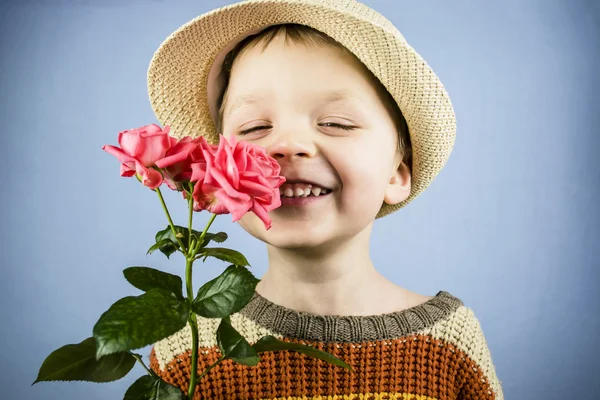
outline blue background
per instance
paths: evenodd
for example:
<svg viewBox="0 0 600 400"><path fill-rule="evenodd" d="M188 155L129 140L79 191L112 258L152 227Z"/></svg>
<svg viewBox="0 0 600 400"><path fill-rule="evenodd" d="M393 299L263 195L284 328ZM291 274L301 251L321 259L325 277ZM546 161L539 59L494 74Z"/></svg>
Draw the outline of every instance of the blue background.
<svg viewBox="0 0 600 400"><path fill-rule="evenodd" d="M458 122L457 140L449 162L431 186L406 208L376 222L372 238L372 260L383 274L401 286L429 296L446 289L471 307L480 321L507 399L594 399L600 392L600 343L599 261L598 164L600 6L594 1L371 1L363 1L389 18L438 74L453 100ZM31 386L44 359L56 348L88 338L98 317L120 298L141 293L126 282L121 271L131 265L146 265L183 276L183 259L178 253L170 261L158 252L147 257L144 253L167 223L157 198L134 179L120 178L118 160L100 149L105 144L116 144L118 131L157 122L147 99L146 70L154 52L168 35L193 17L232 1L23 1L2 3L0 11L0 96L1 146L4 156L0 294L2 398L37 399L119 399L144 370L138 365L122 380L107 384L44 382ZM230 236L228 244L246 255L257 278L266 271L265 246L245 232L226 215L216 218L213 229L226 230ZM227 264L215 261L197 264L194 289L222 272ZM175 223L186 224L186 206L177 193L165 192ZM208 213L196 215L195 228L203 228L208 218ZM147 362L150 346L138 350Z"/></svg>

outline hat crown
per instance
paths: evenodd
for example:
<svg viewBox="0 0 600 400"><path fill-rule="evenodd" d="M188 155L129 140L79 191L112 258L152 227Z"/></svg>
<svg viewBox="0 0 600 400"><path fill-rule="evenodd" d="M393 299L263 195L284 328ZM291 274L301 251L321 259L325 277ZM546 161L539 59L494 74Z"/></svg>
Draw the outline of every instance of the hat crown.
<svg viewBox="0 0 600 400"><path fill-rule="evenodd" d="M343 13L352 15L361 19L372 23L398 35L403 39L404 39L396 27L384 16L375 10L356 0L270 0L274 3L298 4L307 5L312 4L325 7L336 10ZM264 0L244 0L240 3L264 3Z"/></svg>

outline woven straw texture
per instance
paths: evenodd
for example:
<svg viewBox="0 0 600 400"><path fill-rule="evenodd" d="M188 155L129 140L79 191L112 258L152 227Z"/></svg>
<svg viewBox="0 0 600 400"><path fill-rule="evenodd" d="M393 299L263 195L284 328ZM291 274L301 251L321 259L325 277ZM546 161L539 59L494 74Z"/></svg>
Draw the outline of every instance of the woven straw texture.
<svg viewBox="0 0 600 400"><path fill-rule="evenodd" d="M380 218L405 206L421 193L436 177L449 158L455 141L456 121L450 98L437 76L390 21L374 10L354 0L247 0L216 9L201 15L181 26L162 43L151 60L147 77L149 99L159 123L171 126L171 135L178 137L203 135L209 143L217 144L220 136L215 127L216 107L209 93L212 82L209 78L209 72L222 49L243 39L248 33L274 24L291 23L306 25L325 33L350 50L385 86L397 103L407 122L413 151L412 186L410 195L403 201L394 205L383 204L376 218Z"/></svg>

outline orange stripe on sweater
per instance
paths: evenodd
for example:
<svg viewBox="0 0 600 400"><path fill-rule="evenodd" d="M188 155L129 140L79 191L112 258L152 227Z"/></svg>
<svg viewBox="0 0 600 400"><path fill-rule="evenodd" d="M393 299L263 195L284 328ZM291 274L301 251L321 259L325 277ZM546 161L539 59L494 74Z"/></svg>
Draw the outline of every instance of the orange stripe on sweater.
<svg viewBox="0 0 600 400"><path fill-rule="evenodd" d="M323 395L326 399L361 398L377 398L364 395L382 396L387 393L388 397L381 398L455 400L460 393L468 398L483 400L494 400L495 396L477 364L455 346L427 335L413 335L398 339L358 343L328 343L304 341L287 338L281 340L288 342L303 343L332 354L351 365L354 373L345 369L294 351L284 351L261 353L261 363L253 367L238 364L229 359L220 363L198 382L194 399L241 399L318 398ZM189 385L191 355L189 351L179 355L167 365L165 370L161 371L153 347L150 356L150 366L163 380L177 386L186 392ZM218 347L199 348L198 375L220 358L221 353Z"/></svg>

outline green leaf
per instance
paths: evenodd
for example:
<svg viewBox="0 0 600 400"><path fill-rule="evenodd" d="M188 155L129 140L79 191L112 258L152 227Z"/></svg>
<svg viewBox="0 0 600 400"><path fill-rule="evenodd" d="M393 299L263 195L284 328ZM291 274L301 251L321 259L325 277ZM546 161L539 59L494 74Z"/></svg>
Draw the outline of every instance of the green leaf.
<svg viewBox="0 0 600 400"><path fill-rule="evenodd" d="M231 325L229 316L222 319L217 331L217 342L224 357L229 358L238 363L249 366L256 366L260 361L260 357L255 350L239 332Z"/></svg>
<svg viewBox="0 0 600 400"><path fill-rule="evenodd" d="M353 371L352 367L340 359L327 352L322 351L310 346L298 343L285 342L280 340L273 336L269 335L262 338L253 345L253 347L258 353L263 352L270 351L293 350L305 354L314 358L317 358L332 364L340 366Z"/></svg>
<svg viewBox="0 0 600 400"><path fill-rule="evenodd" d="M155 288L139 296L128 296L117 301L103 314L93 328L93 335L97 342L97 358L108 354L140 348L154 343L175 333L185 327L189 316L189 304L179 299L172 293L164 289Z"/></svg>
<svg viewBox="0 0 600 400"><path fill-rule="evenodd" d="M179 388L160 379L149 375L144 375L134 382L128 389L123 400L184 400L188 397Z"/></svg>
<svg viewBox="0 0 600 400"><path fill-rule="evenodd" d="M161 231L157 232L155 238L156 244L149 248L153 251L157 249L155 247L160 249L168 258L172 253L180 248L179 242L173 233L173 232L169 224L166 228ZM174 225L174 229L179 238L183 244L185 248L182 250L187 250L189 239L189 233L188 228L178 225Z"/></svg>
<svg viewBox="0 0 600 400"><path fill-rule="evenodd" d="M135 287L146 292L152 289L159 288L168 290L178 296L178 298L183 299L182 286L182 279L178 276L151 268L141 266L127 267L123 272L126 279L129 282Z"/></svg>
<svg viewBox="0 0 600 400"><path fill-rule="evenodd" d="M230 265L223 273L214 279L204 284L198 291L197 295L192 304L192 311L206 318L223 318L239 311L246 305L253 295L257 284L260 280L254 277L244 266Z"/></svg>
<svg viewBox="0 0 600 400"><path fill-rule="evenodd" d="M243 254L237 251L231 249L225 248L204 248L199 251L197 258L204 257L204 262L207 257L214 257L231 263L236 265L245 266L250 266L247 260Z"/></svg>
<svg viewBox="0 0 600 400"><path fill-rule="evenodd" d="M170 238L162 239L149 248L146 255L152 254L155 250L160 249L161 252L166 255L167 258L170 259L170 255L178 250L179 244L173 244L173 242Z"/></svg>
<svg viewBox="0 0 600 400"><path fill-rule="evenodd" d="M157 232L155 237L156 243L149 249L147 254L150 254L157 249L159 249L169 258L170 254L176 251L180 248L179 243L173 233L169 224L164 230ZM213 233L207 232L203 240L202 245L198 248L203 248L212 241L220 243L225 241L228 237L226 233L224 232ZM186 227L175 225L174 226L175 231L184 245L186 251L189 243L189 229ZM199 240L202 234L200 231L192 230L192 239Z"/></svg>
<svg viewBox="0 0 600 400"><path fill-rule="evenodd" d="M179 244L171 229L170 224L166 228L158 232L155 237L155 241L158 242L164 239L170 239L179 248ZM174 225L175 233L181 236L180 238L185 245L187 242L188 228L178 225Z"/></svg>
<svg viewBox="0 0 600 400"><path fill-rule="evenodd" d="M206 246L211 241L218 242L216 243L221 243L225 241L228 237L228 235L224 232L213 233L207 232L204 237L202 245L200 247L202 248ZM198 239L201 235L201 233L198 233Z"/></svg>
<svg viewBox="0 0 600 400"><path fill-rule="evenodd" d="M90 337L77 344L68 344L52 352L44 361L39 371L38 376L32 385L38 382L45 381L85 381L101 383L104 382L111 382L123 378L134 366L136 359L128 352L120 352L112 354L96 359L96 342L94 338Z"/></svg>

